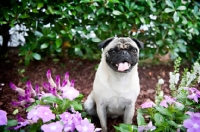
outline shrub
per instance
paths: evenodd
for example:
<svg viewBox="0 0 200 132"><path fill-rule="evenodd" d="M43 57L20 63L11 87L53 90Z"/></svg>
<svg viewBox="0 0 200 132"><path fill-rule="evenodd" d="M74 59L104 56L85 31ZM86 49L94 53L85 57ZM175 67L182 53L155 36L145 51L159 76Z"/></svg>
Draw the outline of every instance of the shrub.
<svg viewBox="0 0 200 132"><path fill-rule="evenodd" d="M0 28L0 35L3 35L4 41L8 40L8 30L16 24L24 24L29 29L28 34L26 37L26 44L22 47L19 55L24 56L26 65L33 59L40 60L46 55L54 57L62 56L66 54L74 56L78 56L89 59L95 59L100 57L96 44L103 40L113 36L126 36L138 38L145 43L145 49L141 53L141 58L152 58L156 55L164 55L170 52L172 60L180 55L181 57L194 62L197 58L200 45L199 36L200 21L199 4L193 0L191 1L183 1L179 0L175 1L167 0L165 2L154 0L142 0L133 2L129 0L110 0L106 1L102 0L75 0L71 1L37 0L33 1L29 0L17 1L19 0L10 0L0 4L1 9ZM50 24L47 28L46 24Z"/></svg>

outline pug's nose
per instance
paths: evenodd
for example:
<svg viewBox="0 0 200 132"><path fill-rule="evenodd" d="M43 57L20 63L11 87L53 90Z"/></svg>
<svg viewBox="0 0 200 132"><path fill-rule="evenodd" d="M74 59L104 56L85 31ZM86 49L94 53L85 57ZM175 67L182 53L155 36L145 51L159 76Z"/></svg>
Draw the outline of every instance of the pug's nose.
<svg viewBox="0 0 200 132"><path fill-rule="evenodd" d="M120 52L120 55L124 56L128 55L128 52L125 50L124 50Z"/></svg>

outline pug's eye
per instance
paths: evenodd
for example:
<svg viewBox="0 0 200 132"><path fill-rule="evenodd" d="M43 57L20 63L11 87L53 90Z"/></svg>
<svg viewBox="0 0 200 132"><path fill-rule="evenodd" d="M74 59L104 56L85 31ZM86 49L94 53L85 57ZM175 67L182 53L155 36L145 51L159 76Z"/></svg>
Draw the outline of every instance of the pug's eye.
<svg viewBox="0 0 200 132"><path fill-rule="evenodd" d="M111 54L115 54L116 53L115 50L110 50L109 54L110 53Z"/></svg>
<svg viewBox="0 0 200 132"><path fill-rule="evenodd" d="M135 55L137 52L137 51L138 50L134 49L132 50Z"/></svg>

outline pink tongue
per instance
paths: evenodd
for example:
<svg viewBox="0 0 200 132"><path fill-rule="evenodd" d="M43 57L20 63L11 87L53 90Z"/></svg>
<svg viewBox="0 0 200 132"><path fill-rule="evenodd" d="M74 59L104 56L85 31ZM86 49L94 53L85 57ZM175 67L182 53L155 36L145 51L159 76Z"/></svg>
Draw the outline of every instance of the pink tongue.
<svg viewBox="0 0 200 132"><path fill-rule="evenodd" d="M119 71L124 71L128 69L129 69L128 63L126 62L124 63L119 63L118 70Z"/></svg>

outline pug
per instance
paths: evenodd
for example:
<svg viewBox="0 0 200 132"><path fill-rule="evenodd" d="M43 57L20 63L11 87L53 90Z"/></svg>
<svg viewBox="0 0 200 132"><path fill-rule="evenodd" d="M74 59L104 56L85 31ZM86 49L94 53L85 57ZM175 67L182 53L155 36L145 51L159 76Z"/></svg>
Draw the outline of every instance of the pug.
<svg viewBox="0 0 200 132"><path fill-rule="evenodd" d="M127 37L113 37L101 42L98 46L102 51L101 61L98 67L95 77L93 85L93 89L89 95L84 103L84 108L89 115L93 116L97 115L99 117L101 126L102 128L102 132L107 132L107 117L122 116L124 123L130 124L132 123L132 119L134 115L135 109L135 103L140 91L139 79L138 75L138 71L139 49L143 47L143 43L139 40Z"/></svg>

